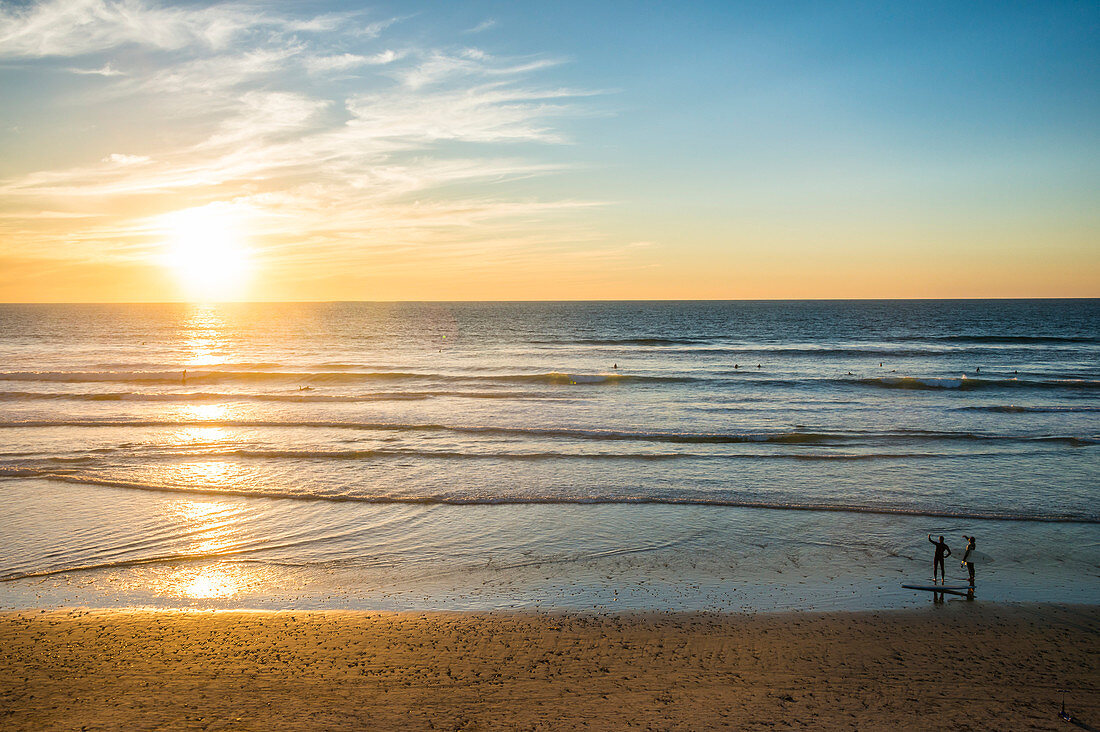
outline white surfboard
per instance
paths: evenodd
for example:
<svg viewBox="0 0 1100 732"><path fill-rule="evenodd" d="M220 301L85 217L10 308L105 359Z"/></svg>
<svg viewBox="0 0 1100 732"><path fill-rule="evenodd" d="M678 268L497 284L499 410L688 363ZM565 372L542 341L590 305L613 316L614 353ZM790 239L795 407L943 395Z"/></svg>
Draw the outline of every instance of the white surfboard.
<svg viewBox="0 0 1100 732"><path fill-rule="evenodd" d="M972 550L967 556L965 550L962 556L960 556L960 561L977 564L978 563L991 563L994 559L989 555L977 550ZM965 560L961 557L966 556Z"/></svg>

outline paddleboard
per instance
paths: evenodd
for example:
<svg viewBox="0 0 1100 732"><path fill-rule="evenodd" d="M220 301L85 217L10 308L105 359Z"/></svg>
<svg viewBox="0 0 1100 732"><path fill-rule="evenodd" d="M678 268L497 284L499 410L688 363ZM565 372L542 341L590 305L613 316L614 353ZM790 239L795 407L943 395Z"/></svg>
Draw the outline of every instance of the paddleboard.
<svg viewBox="0 0 1100 732"><path fill-rule="evenodd" d="M938 592L948 591L957 592L965 592L974 588L969 585L937 585L939 584L927 585L902 584L902 588Z"/></svg>
<svg viewBox="0 0 1100 732"><path fill-rule="evenodd" d="M968 563L991 563L994 559L990 556L980 551L974 550L971 551L965 560L962 560L962 556L966 554L964 549L963 555L960 555L960 561L964 561Z"/></svg>

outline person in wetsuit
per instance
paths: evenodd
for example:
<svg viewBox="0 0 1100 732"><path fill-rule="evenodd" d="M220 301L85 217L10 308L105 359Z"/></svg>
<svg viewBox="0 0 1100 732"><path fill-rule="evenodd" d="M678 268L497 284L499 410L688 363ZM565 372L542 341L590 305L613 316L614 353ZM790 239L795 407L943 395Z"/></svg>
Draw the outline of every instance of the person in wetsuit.
<svg viewBox="0 0 1100 732"><path fill-rule="evenodd" d="M971 536L968 537L964 535L964 537L967 541L967 545L962 560L962 564L967 568L969 577L969 584L972 588L975 583L975 574L974 563L967 561L971 552L976 550L975 545L975 537Z"/></svg>
<svg viewBox="0 0 1100 732"><path fill-rule="evenodd" d="M944 563L946 557L952 554L942 535L939 538L938 542L932 540L930 533L927 540L935 546L934 569L934 582L938 570L941 580L946 580L945 574Z"/></svg>

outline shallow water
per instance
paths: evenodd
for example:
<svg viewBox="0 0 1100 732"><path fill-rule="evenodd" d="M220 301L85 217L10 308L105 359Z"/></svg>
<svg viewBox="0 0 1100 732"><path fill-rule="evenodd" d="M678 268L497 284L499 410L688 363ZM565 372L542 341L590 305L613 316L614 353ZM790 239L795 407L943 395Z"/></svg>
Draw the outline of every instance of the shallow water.
<svg viewBox="0 0 1100 732"><path fill-rule="evenodd" d="M1096 498L1100 436L1100 301L963 301L957 302L582 303L0 306L0 606L19 607L57 604L258 607L717 609L902 606L932 599L900 588L900 580L930 578L928 532L943 533L957 552L971 533L995 562L979 569L979 599L1100 601L1100 512ZM966 573L949 559L950 574Z"/></svg>

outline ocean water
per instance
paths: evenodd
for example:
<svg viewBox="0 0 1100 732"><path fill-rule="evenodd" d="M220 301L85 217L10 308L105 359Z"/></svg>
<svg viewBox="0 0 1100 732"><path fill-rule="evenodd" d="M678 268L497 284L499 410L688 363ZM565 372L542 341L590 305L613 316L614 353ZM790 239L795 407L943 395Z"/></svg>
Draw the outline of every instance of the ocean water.
<svg viewBox="0 0 1100 732"><path fill-rule="evenodd" d="M900 581L931 579L929 533L942 534L959 554L969 534L994 561L978 567L978 600L1100 602L1100 300L1014 301L934 301L101 305L0 305L0 607L104 606L614 610L896 607L933 600L900 587ZM949 558L949 576L966 576Z"/></svg>

